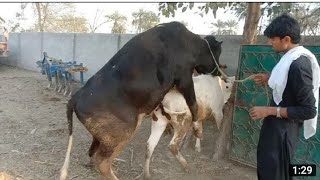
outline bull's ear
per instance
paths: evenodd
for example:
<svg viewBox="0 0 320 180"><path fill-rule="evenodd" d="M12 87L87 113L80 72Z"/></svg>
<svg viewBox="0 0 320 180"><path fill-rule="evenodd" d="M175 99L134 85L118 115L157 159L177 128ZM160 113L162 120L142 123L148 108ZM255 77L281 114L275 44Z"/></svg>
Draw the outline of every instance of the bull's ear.
<svg viewBox="0 0 320 180"><path fill-rule="evenodd" d="M221 41L217 43L219 44L217 45L222 46L220 45L224 42L222 41Z"/></svg>

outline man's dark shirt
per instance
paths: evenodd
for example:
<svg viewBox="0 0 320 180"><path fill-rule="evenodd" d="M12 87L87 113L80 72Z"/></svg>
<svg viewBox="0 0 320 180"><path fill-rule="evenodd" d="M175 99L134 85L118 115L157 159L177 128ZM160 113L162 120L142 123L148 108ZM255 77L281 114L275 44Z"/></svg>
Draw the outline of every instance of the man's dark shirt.
<svg viewBox="0 0 320 180"><path fill-rule="evenodd" d="M304 120L312 119L317 113L315 105L316 100L315 100L313 92L311 61L304 56L301 56L291 63L288 75L287 84L282 96L282 100L278 106L287 107L288 118L279 119L274 116L269 116L265 118L260 132L260 137L257 150L257 162L258 180L285 180L292 179L289 175L288 167L292 160L293 155L299 140L299 132L303 124ZM277 106L273 100L269 106Z"/></svg>

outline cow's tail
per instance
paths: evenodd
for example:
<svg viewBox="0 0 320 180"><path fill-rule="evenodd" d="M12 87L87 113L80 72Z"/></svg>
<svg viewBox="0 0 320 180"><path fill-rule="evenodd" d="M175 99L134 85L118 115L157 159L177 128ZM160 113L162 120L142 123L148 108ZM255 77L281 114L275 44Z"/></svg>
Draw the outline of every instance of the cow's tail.
<svg viewBox="0 0 320 180"><path fill-rule="evenodd" d="M72 136L73 130L73 117L74 107L71 99L68 103L67 106L67 118L68 122L69 136L68 148L66 154L65 160L62 168L61 169L60 176L60 180L65 180L67 177L68 173L68 169L70 161L70 157L73 140L73 134Z"/></svg>

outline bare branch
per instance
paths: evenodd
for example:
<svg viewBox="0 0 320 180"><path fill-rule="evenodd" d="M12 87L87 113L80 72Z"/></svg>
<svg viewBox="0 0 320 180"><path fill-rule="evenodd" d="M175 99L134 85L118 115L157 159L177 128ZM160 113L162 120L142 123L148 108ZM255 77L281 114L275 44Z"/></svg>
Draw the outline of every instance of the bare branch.
<svg viewBox="0 0 320 180"><path fill-rule="evenodd" d="M320 8L316 8L314 11L309 14L302 17L300 19L304 20L305 19L312 17L316 15L319 15L320 11Z"/></svg>

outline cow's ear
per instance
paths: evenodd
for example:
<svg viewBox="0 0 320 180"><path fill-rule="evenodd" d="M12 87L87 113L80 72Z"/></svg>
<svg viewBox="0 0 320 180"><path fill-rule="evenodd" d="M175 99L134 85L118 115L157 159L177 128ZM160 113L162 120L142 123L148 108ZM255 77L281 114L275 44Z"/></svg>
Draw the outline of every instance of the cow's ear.
<svg viewBox="0 0 320 180"><path fill-rule="evenodd" d="M221 41L217 43L219 44L217 45L222 46L220 45L224 42L222 41Z"/></svg>

